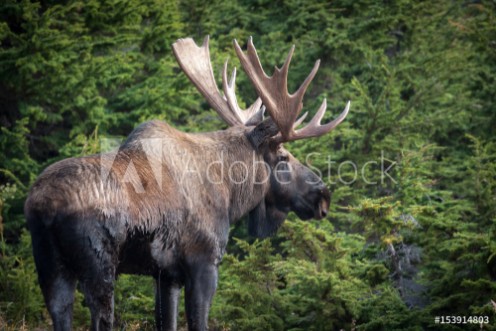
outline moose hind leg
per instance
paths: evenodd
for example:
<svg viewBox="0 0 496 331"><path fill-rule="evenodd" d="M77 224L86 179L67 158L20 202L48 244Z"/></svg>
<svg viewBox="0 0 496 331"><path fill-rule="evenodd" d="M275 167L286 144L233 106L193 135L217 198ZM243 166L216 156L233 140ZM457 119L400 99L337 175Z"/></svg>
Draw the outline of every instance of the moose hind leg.
<svg viewBox="0 0 496 331"><path fill-rule="evenodd" d="M107 245L105 239L103 239L95 233L91 239L91 249L86 249L81 252L80 260L85 267L82 271L79 279L81 287L85 297L85 301L90 310L91 316L91 330L94 331L112 330L113 323L114 303L114 286L116 271L117 260L111 247Z"/></svg>
<svg viewBox="0 0 496 331"><path fill-rule="evenodd" d="M190 266L186 280L185 289L185 305L188 324L189 331L203 331L208 329L208 316L212 299L216 291L218 274L217 267L215 264L204 261L199 261Z"/></svg>
<svg viewBox="0 0 496 331"><path fill-rule="evenodd" d="M45 301L48 310L52 319L54 331L65 331L71 330L74 296L76 281L76 277L71 273L67 271L60 258L57 247L53 243L53 238L47 229L41 226L32 226L31 231L34 260L38 274L38 279Z"/></svg>
<svg viewBox="0 0 496 331"><path fill-rule="evenodd" d="M115 267L109 255L103 253L97 258L93 259L87 270L81 278L80 281L86 303L90 309L91 315L91 330L94 331L112 330L112 326L114 322L114 291Z"/></svg>
<svg viewBox="0 0 496 331"><path fill-rule="evenodd" d="M115 268L111 267L102 267L101 270L95 273L85 275L80 281L85 298L86 303L90 309L91 317L91 331L97 331L112 330L113 323L114 303L114 286Z"/></svg>
<svg viewBox="0 0 496 331"><path fill-rule="evenodd" d="M62 274L57 274L52 280L41 285L42 290L48 310L52 319L54 331L67 331L71 330L74 296L76 281L74 278L68 277Z"/></svg>

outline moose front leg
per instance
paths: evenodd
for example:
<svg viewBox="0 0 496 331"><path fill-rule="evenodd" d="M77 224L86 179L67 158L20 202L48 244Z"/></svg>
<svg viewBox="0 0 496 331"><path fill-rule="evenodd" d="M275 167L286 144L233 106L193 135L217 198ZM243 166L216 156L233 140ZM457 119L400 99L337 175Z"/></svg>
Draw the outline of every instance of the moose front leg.
<svg viewBox="0 0 496 331"><path fill-rule="evenodd" d="M159 274L156 279L155 309L156 327L158 331L176 331L177 327L178 301L180 295L181 287L179 284L163 274Z"/></svg>
<svg viewBox="0 0 496 331"><path fill-rule="evenodd" d="M199 259L195 262L189 265L185 286L185 305L188 324L188 329L191 331L203 331L208 329L208 315L211 303L216 290L218 273L216 264Z"/></svg>

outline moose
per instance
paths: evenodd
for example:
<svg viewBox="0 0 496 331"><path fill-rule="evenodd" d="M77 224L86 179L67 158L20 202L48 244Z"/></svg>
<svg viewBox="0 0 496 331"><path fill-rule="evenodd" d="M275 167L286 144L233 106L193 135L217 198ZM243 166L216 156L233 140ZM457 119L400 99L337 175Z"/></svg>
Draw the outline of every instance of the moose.
<svg viewBox="0 0 496 331"><path fill-rule="evenodd" d="M114 285L117 276L122 273L148 275L154 277L156 284L155 317L157 330L176 330L180 290L185 287L185 309L189 330L207 330L210 304L216 290L219 264L225 252L230 225L247 214L249 234L264 237L274 234L291 210L302 219L322 219L329 211L330 191L318 176L289 153L282 145L286 142L324 135L341 123L349 113L350 101L336 119L326 124L320 124L327 107L325 100L307 125L299 129L306 115L299 116L303 106L302 99L319 66L318 60L308 76L294 94L289 94L287 88L288 70L294 50L293 45L281 69L276 67L271 77L264 72L251 37L244 52L235 39L234 48L243 68L257 92L258 99L247 109L240 109L235 92L236 69L227 78L228 62L223 66L221 94L214 78L207 37L200 47L190 38L177 40L172 47L180 67L210 105L228 125L228 129L206 133L187 133L179 131L162 121L150 121L137 126L116 151L62 160L47 167L33 184L25 204L25 214L32 239L33 252L40 286L55 330L71 330L75 286L78 282L91 312L91 330L111 330L113 325Z"/></svg>

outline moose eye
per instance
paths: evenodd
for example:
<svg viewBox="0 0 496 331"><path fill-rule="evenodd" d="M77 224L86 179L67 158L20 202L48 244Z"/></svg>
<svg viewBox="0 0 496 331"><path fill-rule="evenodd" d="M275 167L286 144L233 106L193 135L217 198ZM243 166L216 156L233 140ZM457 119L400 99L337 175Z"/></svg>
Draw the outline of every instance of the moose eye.
<svg viewBox="0 0 496 331"><path fill-rule="evenodd" d="M288 160L289 159L287 155L279 155L278 158L278 162L287 162Z"/></svg>

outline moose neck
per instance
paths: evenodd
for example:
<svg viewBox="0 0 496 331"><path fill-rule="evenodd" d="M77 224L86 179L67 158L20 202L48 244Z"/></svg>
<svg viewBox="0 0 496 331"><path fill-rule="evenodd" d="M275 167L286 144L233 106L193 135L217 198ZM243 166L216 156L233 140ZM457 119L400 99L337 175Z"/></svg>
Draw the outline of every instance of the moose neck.
<svg viewBox="0 0 496 331"><path fill-rule="evenodd" d="M229 203L228 210L230 222L235 222L254 208L263 200L269 188L269 181L270 171L264 161L263 155L259 152L255 150L245 134L247 131L247 127L235 127L225 130L204 134L222 143L222 147L217 150L217 159L221 161L223 170L223 185L227 190L229 197Z"/></svg>

